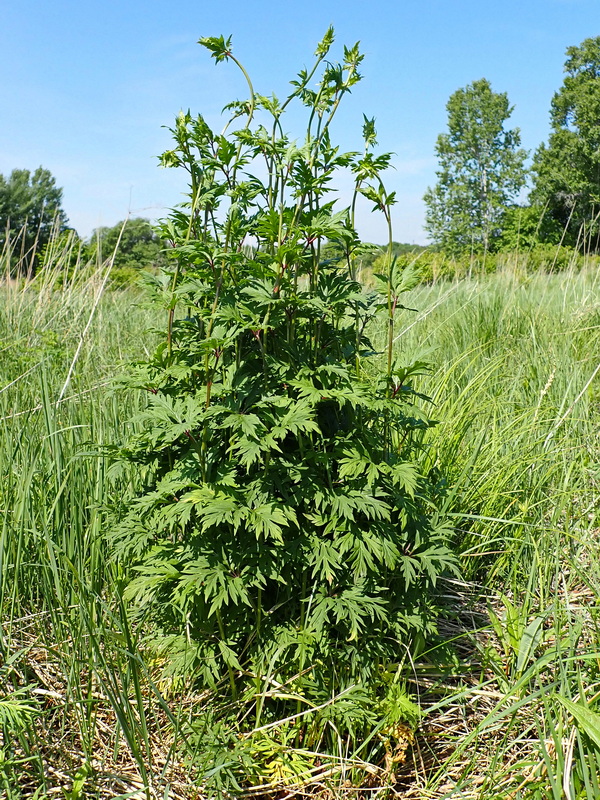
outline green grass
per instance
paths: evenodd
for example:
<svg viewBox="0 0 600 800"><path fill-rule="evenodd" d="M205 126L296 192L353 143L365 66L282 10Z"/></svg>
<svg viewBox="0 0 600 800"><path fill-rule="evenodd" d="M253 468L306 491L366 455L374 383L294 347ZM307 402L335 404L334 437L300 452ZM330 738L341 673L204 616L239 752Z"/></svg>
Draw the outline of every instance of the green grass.
<svg viewBox="0 0 600 800"><path fill-rule="evenodd" d="M516 276L506 272L483 280L416 290L408 304L423 310L397 342L404 352L428 357L435 365L434 374L421 387L431 395L439 424L426 439L430 461L449 481L448 503L457 520L466 586L461 588L489 612L488 632L474 638L480 666L479 686L500 696L471 699L470 706L483 705L481 712L475 712L472 733L458 736L453 761L460 765L457 789L449 796L506 797L597 797L598 751L586 733L576 728L558 697L595 702L598 686L598 580L597 541L599 368L600 362L600 308L597 272L586 270L579 274ZM430 786L440 787L453 771L446 762Z"/></svg>
<svg viewBox="0 0 600 800"><path fill-rule="evenodd" d="M435 365L418 387L432 397L436 426L424 438L429 466L447 481L446 506L456 521L456 545L462 554L463 580L440 584L449 606L440 632L454 639L453 653L441 647L404 668L407 693L426 710L415 744L396 772L421 797L597 798L600 751L593 736L600 664L598 539L600 306L597 273L587 270L525 277L506 272L476 280L417 287L405 303L419 312L403 312L396 322L396 346L404 362L421 357ZM59 288L51 278L0 287L0 685L0 797L53 797L61 788L67 797L112 797L138 791L140 796L193 797L193 772L180 764L204 746L201 738L184 739L190 717L201 721L204 698L185 687L154 685L155 664L147 663L121 597L129 566L111 561L106 536L110 515L138 486L136 472L111 474L102 447L123 442L126 422L144 404L144 397L116 390L113 381L123 363L142 357L152 344L151 326L164 324L157 309L141 304L138 291L110 292L103 283L108 264ZM342 752L330 779L340 795L345 777L364 779L370 744L352 758ZM292 770L311 761L291 744L282 757ZM376 783L392 780L382 764L370 765ZM268 732L274 753L279 745L276 728ZM584 709L577 720L569 699Z"/></svg>
<svg viewBox="0 0 600 800"><path fill-rule="evenodd" d="M124 749L144 780L148 761L148 728L153 722L151 693L142 700L140 681L143 672L121 602L122 569L109 560L105 542L106 512L119 501L136 475L109 481L102 446L120 441L124 427L144 399L115 393L113 382L123 362L144 355L152 313L139 307L128 293L103 294L103 271L88 275L74 286L58 291L51 281L3 288L0 309L0 602L3 613L0 674L9 716L0 718L4 728L0 768L0 785L8 797L29 797L35 789L43 794L56 785L71 790L70 780L95 768L102 774L118 764ZM107 778L99 780L116 791L120 781ZM130 789L125 771L122 784Z"/></svg>

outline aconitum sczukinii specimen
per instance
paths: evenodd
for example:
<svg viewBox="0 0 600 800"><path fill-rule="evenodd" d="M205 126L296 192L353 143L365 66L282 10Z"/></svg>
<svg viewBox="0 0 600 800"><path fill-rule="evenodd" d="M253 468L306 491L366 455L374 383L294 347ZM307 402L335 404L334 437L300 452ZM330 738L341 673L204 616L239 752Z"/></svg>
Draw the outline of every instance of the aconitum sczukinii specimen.
<svg viewBox="0 0 600 800"><path fill-rule="evenodd" d="M411 379L424 365L399 365L393 354L394 323L401 293L412 285L412 276L396 269L391 256L391 206L395 200L380 180L391 156L375 154L375 123L365 117L361 152L342 152L331 140L330 127L340 103L359 79L359 46L346 47L340 64L325 60L334 38L331 29L317 48L314 66L299 73L286 100L258 94L224 38L201 39L216 61L234 61L248 81L248 98L226 106L231 116L222 133L213 132L203 117L181 112L173 129L174 147L162 155L162 165L187 170L190 188L188 202L174 210L161 229L171 263L154 287L165 308L165 332L153 358L136 368L131 382L149 394L139 431L122 450L122 456L145 470L147 491L133 500L116 533L116 554L137 566L126 595L153 623L167 669L214 687L243 708L248 728L298 712L295 735L308 749L331 734L326 715L341 736L357 736L368 707L378 696L383 665L399 661L415 639L426 637L435 624L434 588L440 575L456 569L444 521L436 514L437 486L420 468L422 433L431 423L417 411ZM355 199L362 192L386 218L390 233L390 248L381 293L366 294L355 278L355 261L364 249L354 228ZM348 208L336 204L335 177L341 168L352 172L356 188ZM305 106L307 123L298 139L285 133L285 112L293 102ZM377 354L367 335L374 316L386 319L385 353ZM344 692L343 714L330 699ZM325 702L328 712L302 713Z"/></svg>

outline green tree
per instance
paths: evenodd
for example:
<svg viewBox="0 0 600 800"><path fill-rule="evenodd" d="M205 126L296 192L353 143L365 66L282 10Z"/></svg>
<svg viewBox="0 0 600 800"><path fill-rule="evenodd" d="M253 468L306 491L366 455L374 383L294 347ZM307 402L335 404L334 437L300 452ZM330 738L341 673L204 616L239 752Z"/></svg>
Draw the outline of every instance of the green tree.
<svg viewBox="0 0 600 800"><path fill-rule="evenodd" d="M439 160L438 181L434 188L429 188L424 197L427 208L425 228L435 243L455 254L470 250L486 252L492 250L501 230L502 215L524 185L526 174L524 164L527 154L520 146L520 129L506 130L504 126L513 111L506 93L494 93L487 79L481 79L452 94L447 104L448 118L448 133L440 134L436 144L436 153Z"/></svg>
<svg viewBox="0 0 600 800"><path fill-rule="evenodd" d="M163 252L163 244L150 222L144 218L134 218L126 221L122 221L111 227L102 227L95 230L91 236L88 248L88 256L93 259L104 259L114 256L114 262L113 277L117 283L127 283L134 279L140 269L159 268L166 266L166 259Z"/></svg>
<svg viewBox="0 0 600 800"><path fill-rule="evenodd" d="M32 173L26 169L14 169L8 178L0 175L0 247L4 247L8 236L13 253L12 264L18 264L22 271L34 271L37 265L38 255L50 240L53 230L64 231L67 226L67 218L62 208L62 189L58 187L50 171L40 166Z"/></svg>
<svg viewBox="0 0 600 800"><path fill-rule="evenodd" d="M528 251L535 247L542 242L551 245L558 245L562 239L562 230L553 217L549 214L547 209L535 205L515 206L507 208L502 220L502 231L497 243L498 250L505 251Z"/></svg>
<svg viewBox="0 0 600 800"><path fill-rule="evenodd" d="M552 129L547 145L542 144L535 154L533 167L534 183L531 200L541 208L546 208L551 217L559 223L565 232L565 243L572 244L589 242L596 251L600 245L600 228L598 221L600 204L600 36L584 40L580 46L568 47L564 70L566 75L562 86L552 99L550 116Z"/></svg>

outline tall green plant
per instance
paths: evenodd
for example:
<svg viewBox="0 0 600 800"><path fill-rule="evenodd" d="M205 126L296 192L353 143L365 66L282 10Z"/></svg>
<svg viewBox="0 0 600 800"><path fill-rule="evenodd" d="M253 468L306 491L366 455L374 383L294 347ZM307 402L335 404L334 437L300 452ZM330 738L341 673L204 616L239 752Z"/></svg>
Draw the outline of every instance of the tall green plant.
<svg viewBox="0 0 600 800"><path fill-rule="evenodd" d="M390 156L374 154L374 121L365 119L363 153L343 153L331 140L331 124L342 99L360 79L358 45L345 49L342 63L326 61L334 33L330 29L317 49L314 67L299 73L286 100L259 95L224 37L199 40L218 62L232 60L248 79L248 99L228 104L231 117L222 133L214 133L203 118L180 113L173 131L175 146L161 157L163 166L184 167L190 178L189 200L162 225L172 265L155 283L166 312L166 330L153 358L137 367L131 382L149 393L148 408L121 455L145 471L146 491L134 499L115 533L117 556L137 563L137 575L126 592L155 623L171 670L199 676L206 685L218 685L224 675L230 699L241 698L250 686L256 728L268 713L300 713L298 728L319 737L312 708L325 701L332 721L331 698L359 684L373 688L383 663L400 661L416 639L432 632L435 615L434 588L439 575L455 568L443 522L436 514L437 486L419 470L419 438L431 423L415 409L410 379L423 365L401 366L393 357L394 322L400 295L410 284L410 277L396 269L391 255L391 204L380 177ZM349 168L355 176L355 196L365 194L389 221L390 241L383 295L365 295L353 277L354 262L362 247L354 226L353 207L336 209L332 180L340 168ZM299 143L284 133L283 115L293 101L306 107L307 125ZM367 331L378 310L387 316L386 350L381 371Z"/></svg>

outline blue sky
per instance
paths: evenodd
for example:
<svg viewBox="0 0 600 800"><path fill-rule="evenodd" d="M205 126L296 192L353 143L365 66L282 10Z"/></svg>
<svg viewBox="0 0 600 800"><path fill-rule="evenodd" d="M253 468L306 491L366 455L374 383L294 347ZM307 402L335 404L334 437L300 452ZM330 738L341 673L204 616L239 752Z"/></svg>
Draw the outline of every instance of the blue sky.
<svg viewBox="0 0 600 800"><path fill-rule="evenodd" d="M181 108L203 113L217 128L221 106L244 93L244 82L233 64L216 65L196 42L200 36L232 35L235 53L244 62L259 93L284 95L289 81L311 58L314 48L330 23L336 28L335 58L342 45L362 41L364 79L355 89L337 123L338 142L347 149L359 147L362 113L376 117L380 147L395 153L387 184L399 194L393 222L397 241L424 242L422 194L435 180L434 140L446 127L446 103L451 92L485 76L495 91L506 91L515 109L510 123L521 128L523 146L532 151L548 136L548 111L552 94L561 86L566 47L600 34L600 0L405 0L276 2L269 0L216 2L173 0L169 3L152 0L53 0L4 0L0 30L0 173L7 174L14 168L48 167L64 190L63 203L71 224L86 237L96 225L112 225L129 214L158 218L180 200L185 189L184 174L158 168L156 156L170 145L167 127ZM363 237L376 242L386 239L382 223L364 207L358 226Z"/></svg>

